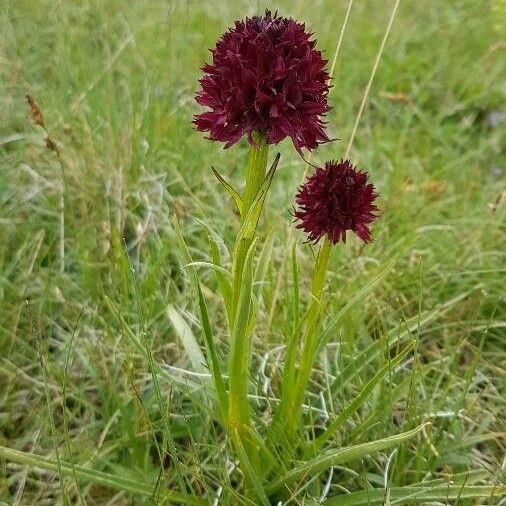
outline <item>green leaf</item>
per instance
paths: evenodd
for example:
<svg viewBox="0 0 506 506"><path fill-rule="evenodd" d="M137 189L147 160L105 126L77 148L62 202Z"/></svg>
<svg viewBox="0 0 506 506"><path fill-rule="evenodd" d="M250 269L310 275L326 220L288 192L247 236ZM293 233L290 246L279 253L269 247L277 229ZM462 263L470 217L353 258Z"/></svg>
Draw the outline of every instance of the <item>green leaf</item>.
<svg viewBox="0 0 506 506"><path fill-rule="evenodd" d="M206 362L200 346L193 333L185 321L176 310L173 306L169 304L166 311L167 315L175 330L179 338L189 360L195 372L203 373L207 373L209 372L206 366L205 367Z"/></svg>
<svg viewBox="0 0 506 506"><path fill-rule="evenodd" d="M446 505L448 500L461 500L468 499L502 497L506 494L506 486L499 485L495 486L474 486L452 485L449 484L432 487L426 486L389 487L388 490L375 488L329 498L323 504L327 506L367 506L377 504L384 504L387 494L390 500L390 504L419 504L420 501L443 501Z"/></svg>
<svg viewBox="0 0 506 506"><path fill-rule="evenodd" d="M273 234L270 234L262 239L263 244L262 248L258 256L257 263L254 276L255 282L258 283L255 291L258 298L260 298L262 293L263 288L265 281L267 278L267 273L269 265L273 256L273 252L274 240L275 238Z"/></svg>
<svg viewBox="0 0 506 506"><path fill-rule="evenodd" d="M184 268L191 267L205 267L210 269L214 271L230 277L231 275L230 271L220 266L210 262L200 261L194 261L185 265Z"/></svg>
<svg viewBox="0 0 506 506"><path fill-rule="evenodd" d="M278 153L260 188L255 197L251 206L245 216L237 237L237 244L239 245L244 238L252 239L254 235L265 200L267 193L269 189L281 155Z"/></svg>
<svg viewBox="0 0 506 506"><path fill-rule="evenodd" d="M292 303L293 305L293 330L295 331L299 324L299 309L300 305L299 282L299 278L297 258L297 243L295 240L292 247L291 261L292 269L293 297Z"/></svg>
<svg viewBox="0 0 506 506"><path fill-rule="evenodd" d="M249 337L248 330L252 317L253 298L252 295L252 279L253 281L252 262L254 253L258 239L254 239L251 243L245 257L242 270L240 274L241 278L237 288L238 294L233 327L231 337L231 346L229 363L230 409L231 416L235 417L239 420L246 420L248 411L247 400L248 366L247 368L249 353Z"/></svg>
<svg viewBox="0 0 506 506"><path fill-rule="evenodd" d="M240 214L242 215L243 211L243 201L238 191L220 175L218 171L213 167L211 167L213 172L215 176L225 189L230 195L233 199L235 203Z"/></svg>
<svg viewBox="0 0 506 506"><path fill-rule="evenodd" d="M410 439L419 433L425 427L429 426L431 422L427 422L411 430L378 440L336 450L330 450L300 465L295 467L280 479L276 481L266 489L269 493L278 491L288 484L296 480L303 480L308 477L312 477L333 466L340 465L351 460L358 459L375 452L389 448Z"/></svg>
<svg viewBox="0 0 506 506"><path fill-rule="evenodd" d="M248 479L251 483L257 497L262 505L267 506L271 504L266 495L260 479L255 472L251 463L249 456L244 447L241 441L241 438L236 431L234 439L236 448L238 452L240 461L244 471Z"/></svg>
<svg viewBox="0 0 506 506"><path fill-rule="evenodd" d="M252 335L256 327L257 320L259 309L258 301L252 289L251 298L252 296L251 304L250 317L248 325L246 329L246 335Z"/></svg>
<svg viewBox="0 0 506 506"><path fill-rule="evenodd" d="M242 278L244 262L255 234L256 229L265 199L280 158L280 154L278 153L273 163L253 201L242 223L236 239L236 244L234 253L233 278L233 285L232 290L233 298L231 306L230 315L231 322L235 320L236 312L238 305L238 300Z"/></svg>
<svg viewBox="0 0 506 506"><path fill-rule="evenodd" d="M60 460L61 472L66 475L71 475L75 472L79 479L98 484L115 489L147 497L152 497L156 483L149 483L144 479L139 481L126 477L119 476L77 465L72 466L66 462ZM58 470L58 464L52 459L34 454L21 451L2 446L0 446L0 457L7 460L35 468L51 471L56 473ZM182 493L164 490L160 492L160 497L172 503L200 506L208 505L208 501Z"/></svg>
<svg viewBox="0 0 506 506"><path fill-rule="evenodd" d="M200 314L205 338L207 354L209 358L209 364L213 377L215 387L220 405L222 418L225 420L228 412L228 397L223 378L223 376L213 336L211 324L204 297L200 285L197 280Z"/></svg>
<svg viewBox="0 0 506 506"><path fill-rule="evenodd" d="M232 323L231 320L231 313L230 306L232 303L232 289L231 284L227 276L223 273L217 270L216 269L215 273L218 284L222 297L224 301L228 319L230 327ZM210 248L211 257L215 265L221 266L221 257L218 245L214 237L209 232L208 236Z"/></svg>

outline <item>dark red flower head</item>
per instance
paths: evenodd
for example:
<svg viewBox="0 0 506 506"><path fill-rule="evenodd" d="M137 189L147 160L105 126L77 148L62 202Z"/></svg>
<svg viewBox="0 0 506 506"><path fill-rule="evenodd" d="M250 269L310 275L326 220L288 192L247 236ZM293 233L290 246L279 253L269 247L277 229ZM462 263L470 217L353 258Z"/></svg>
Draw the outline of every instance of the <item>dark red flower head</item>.
<svg viewBox="0 0 506 506"><path fill-rule="evenodd" d="M204 76L200 79L201 89L196 96L197 102L211 110L195 116L194 123L198 130L208 132L210 139L225 142L227 149L247 133L250 144L254 142L252 135L255 130L265 136L268 144L275 144L289 136L298 152L303 148L314 149L321 143L329 140L325 133L322 116L329 110L327 100L329 75L325 69L326 62L315 48L315 42L305 30L305 25L288 18L279 17L266 11L265 15L234 22L235 26L223 35L212 52L212 63L203 67Z"/></svg>
<svg viewBox="0 0 506 506"><path fill-rule="evenodd" d="M375 212L378 208L373 203L377 196L373 185L368 183L368 174L357 170L348 159L340 162L330 161L325 164L325 168L318 168L306 181L300 188L295 200L299 206L294 215L300 222L296 227L303 229L308 235L310 241L316 242L326 234L333 245L340 241L346 242L346 232L350 230L357 234L359 238L366 242L371 240L370 230L368 226L376 217Z"/></svg>

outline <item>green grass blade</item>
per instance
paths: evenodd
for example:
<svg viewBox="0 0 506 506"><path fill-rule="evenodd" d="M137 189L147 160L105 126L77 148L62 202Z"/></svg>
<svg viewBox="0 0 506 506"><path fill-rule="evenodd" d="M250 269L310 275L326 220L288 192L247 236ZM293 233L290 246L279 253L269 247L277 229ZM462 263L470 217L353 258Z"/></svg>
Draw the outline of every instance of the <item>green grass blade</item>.
<svg viewBox="0 0 506 506"><path fill-rule="evenodd" d="M366 400L373 390L375 386L381 382L387 374L401 364L407 356L414 348L416 342L412 341L405 350L404 350L385 365L370 379L355 398L351 402L329 425L323 434L317 438L314 444L315 449L319 448L332 437L335 433L352 414L355 413Z"/></svg>
<svg viewBox="0 0 506 506"><path fill-rule="evenodd" d="M67 416L67 385L69 370L71 366L73 351L74 353L74 341L81 318L84 313L84 305L79 314L72 332L65 356L64 370L62 382L62 413L64 437L67 454L72 472L72 476L74 480L79 502L85 506L86 502L82 494L78 478L75 471L73 455L71 445L69 430L69 422Z"/></svg>
<svg viewBox="0 0 506 506"><path fill-rule="evenodd" d="M385 265L371 280L364 284L364 286L353 294L346 303L331 320L322 334L319 342L320 346L328 342L335 335L335 331L337 326L341 320L356 304L362 300L384 279L394 266L396 258L391 258Z"/></svg>
<svg viewBox="0 0 506 506"><path fill-rule="evenodd" d="M210 269L214 271L230 277L231 275L230 271L229 271L221 266L210 262L200 261L195 261L185 265L184 267L205 267Z"/></svg>
<svg viewBox="0 0 506 506"><path fill-rule="evenodd" d="M80 479L115 489L147 497L151 497L155 487L155 483L146 483L146 480L138 481L129 478L123 477L77 465L74 465L74 471L70 464L60 460L60 467L62 474L71 475L75 472ZM58 464L52 459L21 451L2 446L0 446L0 457L7 460L35 468L42 469L54 472L58 472ZM185 504L199 506L209 504L205 500L175 491L162 491L161 496L175 503Z"/></svg>
<svg viewBox="0 0 506 506"><path fill-rule="evenodd" d="M429 426L431 422L427 422L411 430L381 439L337 450L328 451L300 465L295 467L280 479L273 483L267 488L268 492L273 492L278 491L285 486L297 480L303 480L307 477L311 477L333 466L340 465L351 460L358 459L372 453L386 449L408 440L418 434L425 427Z"/></svg>
<svg viewBox="0 0 506 506"><path fill-rule="evenodd" d="M198 342L190 328L186 322L171 304L169 304L166 309L167 315L179 338L194 371L200 373L208 373L209 371L205 365L206 361Z"/></svg>
<svg viewBox="0 0 506 506"><path fill-rule="evenodd" d="M390 504L418 504L422 501L440 501L457 500L487 498L502 498L506 493L506 486L473 486L451 485L447 484L434 487L422 486L390 487L387 491L390 498ZM386 490L382 489L370 489L329 498L323 504L327 506L367 506L377 504L383 504L386 497Z"/></svg>
<svg viewBox="0 0 506 506"><path fill-rule="evenodd" d="M199 307L206 345L206 348L209 359L209 364L213 377L215 387L220 405L222 417L225 419L228 412L228 396L223 379L223 375L212 331L212 328L204 297L200 285L197 280L198 295L199 299Z"/></svg>
<svg viewBox="0 0 506 506"><path fill-rule="evenodd" d="M293 323L293 331L295 332L299 324L300 293L299 292L299 275L297 257L297 243L295 240L292 247L291 259L292 275L293 297L292 301Z"/></svg>
<svg viewBox="0 0 506 506"><path fill-rule="evenodd" d="M270 503L267 497L264 489L259 478L254 470L247 451L245 449L242 443L241 438L236 430L234 439L236 450L238 451L240 462L247 479L251 484L254 490L256 496L262 505L266 506L270 506Z"/></svg>
<svg viewBox="0 0 506 506"><path fill-rule="evenodd" d="M198 299L200 317L203 329L206 349L207 359L206 363L212 374L217 397L220 407L221 415L225 420L228 410L228 395L225 386L221 367L213 335L211 323L195 266L192 267L193 260L182 234L176 218L174 224L177 237L182 252L187 264L191 266L191 277L192 284ZM218 270L214 270L220 282L221 277L225 287L223 293L229 319L230 319L229 308L230 301L225 297L231 297L230 290L230 285L222 272ZM211 254L214 262L220 263L218 246L213 238L210 234L208 235L211 247Z"/></svg>
<svg viewBox="0 0 506 506"><path fill-rule="evenodd" d="M418 330L437 318L443 315L458 303L466 298L470 292L466 292L446 302L432 311L428 311L420 315L416 315L408 319L388 332L386 340L389 348L396 346L414 334ZM377 358L381 351L381 341L378 340L370 344L359 357L344 369L341 376L341 381L349 382L355 376L361 372L363 368Z"/></svg>
<svg viewBox="0 0 506 506"><path fill-rule="evenodd" d="M186 487L176 445L174 439L168 413L168 405L166 402L166 398L162 395L158 377L160 368L158 363L154 359L152 351L152 341L148 336L135 269L131 263L125 246L124 254L128 267L128 272L134 292L134 299L136 304L141 334L141 341L144 348L148 364L157 403L160 411L160 415L163 428L163 439L161 447L158 445L158 441L154 438L156 447L159 452L160 464L160 468L163 469L163 463L167 446L172 460L177 481L181 490L185 491Z"/></svg>
<svg viewBox="0 0 506 506"><path fill-rule="evenodd" d="M59 478L59 485L61 492L64 505L70 504L69 498L67 497L63 475L59 450L58 436L57 434L54 416L55 409L53 403L53 398L50 391L49 386L48 370L46 357L42 346L40 333L32 314L30 302L26 302L32 326L32 337L35 341L38 356L41 368L48 416L50 427L52 443L56 458L56 467ZM66 409L64 405L62 409Z"/></svg>

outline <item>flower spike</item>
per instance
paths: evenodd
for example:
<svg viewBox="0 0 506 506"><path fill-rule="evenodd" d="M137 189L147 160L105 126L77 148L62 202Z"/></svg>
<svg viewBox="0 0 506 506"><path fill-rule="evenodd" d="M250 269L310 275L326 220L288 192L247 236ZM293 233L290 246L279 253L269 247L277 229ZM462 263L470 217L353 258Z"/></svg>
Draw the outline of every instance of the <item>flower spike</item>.
<svg viewBox="0 0 506 506"><path fill-rule="evenodd" d="M201 89L196 96L196 102L210 110L194 116L194 123L198 131L208 132L211 140L224 142L227 149L244 136L254 146L254 131L264 136L268 144L277 144L286 137L290 137L299 154L304 149L313 150L320 144L329 140L324 130L325 123L322 117L330 110L327 101L329 75L325 68L327 62L315 47L316 43L305 30L305 25L290 18L284 18L266 11L265 15L235 22L235 26L221 37L212 53L212 63L203 67L204 76L200 80Z"/></svg>
<svg viewBox="0 0 506 506"><path fill-rule="evenodd" d="M300 188L295 200L299 206L294 215L299 222L297 228L303 229L308 235L309 240L317 243L325 234L331 243L335 244L340 241L346 242L346 231L352 231L365 242L370 242L371 238L369 226L376 218L377 208L373 201L378 197L372 184L368 183L368 174L357 170L348 159L340 162L330 161L325 164L325 168L318 168L306 181Z"/></svg>

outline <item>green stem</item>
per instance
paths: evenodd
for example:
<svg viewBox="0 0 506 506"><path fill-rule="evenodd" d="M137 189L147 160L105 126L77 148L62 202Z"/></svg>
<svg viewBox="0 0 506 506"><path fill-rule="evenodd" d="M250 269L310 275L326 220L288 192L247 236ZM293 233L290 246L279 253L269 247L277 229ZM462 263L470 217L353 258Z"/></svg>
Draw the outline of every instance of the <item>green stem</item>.
<svg viewBox="0 0 506 506"><path fill-rule="evenodd" d="M251 323L254 319L253 291L252 287L253 281L252 258L256 233L238 239L234 250L233 267L231 321L231 345L229 359L229 409L228 418L229 432L233 443L236 449L246 450L249 456L250 464L256 465L257 461L250 435L249 405L247 396L248 388ZM254 202L255 198L265 179L267 166L268 146L264 137L258 134L254 134L255 145L250 146L241 220L242 226L248 218L248 212Z"/></svg>
<svg viewBox="0 0 506 506"><path fill-rule="evenodd" d="M315 301L319 302L321 298L324 287L330 252L331 246L329 239L325 235L324 242L322 245L315 264L315 268L313 276L312 289L312 296Z"/></svg>
<svg viewBox="0 0 506 506"><path fill-rule="evenodd" d="M257 146L250 146L246 179L246 185L243 197L243 206L241 224L245 220L249 209L264 180L266 173L268 150L268 146L264 136L255 132L253 135L253 139Z"/></svg>
<svg viewBox="0 0 506 506"><path fill-rule="evenodd" d="M322 297L331 248L329 241L326 236L317 257L313 274L311 295L312 301L307 313L303 333L302 345L299 356L299 364L298 371L294 359L287 363L287 383L284 387L280 409L280 419L284 426L284 435L289 442L296 430L300 420L300 414L312 368L318 348L318 326L321 314L322 302Z"/></svg>
<svg viewBox="0 0 506 506"><path fill-rule="evenodd" d="M240 292L237 296L237 302L231 335L231 345L229 359L229 420L230 428L236 430L241 434L242 426L249 426L249 413L247 396L248 388L249 356L249 342L250 336L246 333L251 316L252 304L251 293L252 279L251 256L253 252L251 248L247 254L248 258L242 261L244 266L239 287ZM237 251L242 254L243 249L241 248Z"/></svg>

